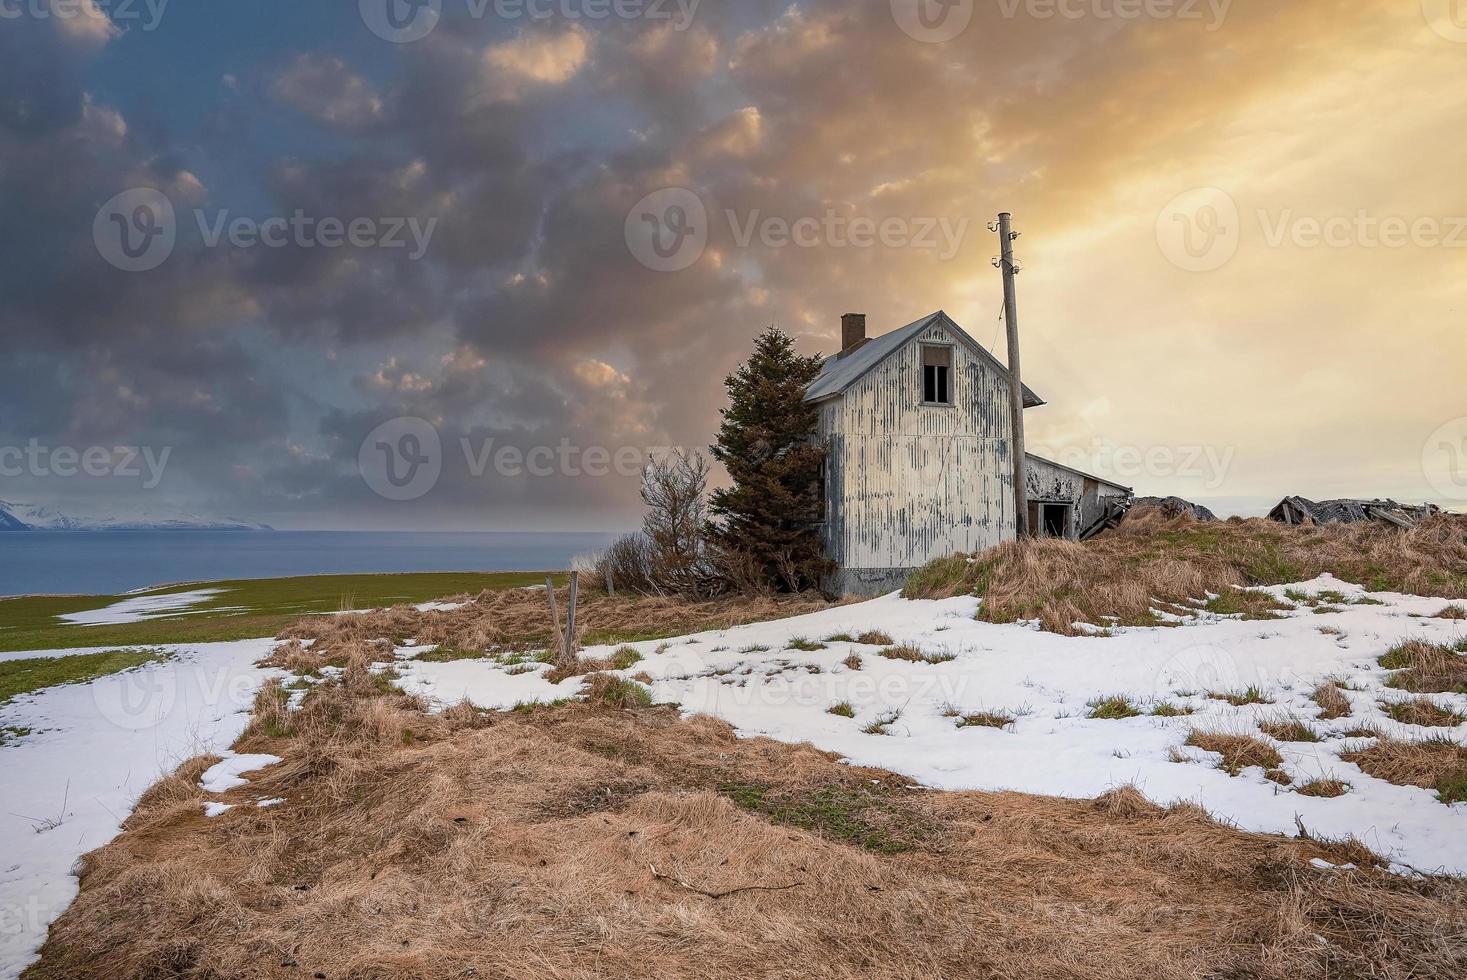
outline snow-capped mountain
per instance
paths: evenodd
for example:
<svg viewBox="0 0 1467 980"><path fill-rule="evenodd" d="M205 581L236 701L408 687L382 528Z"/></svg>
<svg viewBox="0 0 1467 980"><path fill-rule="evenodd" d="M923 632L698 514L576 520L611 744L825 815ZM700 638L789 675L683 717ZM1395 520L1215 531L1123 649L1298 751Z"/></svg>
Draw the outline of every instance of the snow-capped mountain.
<svg viewBox="0 0 1467 980"><path fill-rule="evenodd" d="M175 510L145 509L126 514L110 513L64 513L42 504L0 500L0 531L53 530L75 531L88 530L272 530L266 525L225 518L215 518Z"/></svg>

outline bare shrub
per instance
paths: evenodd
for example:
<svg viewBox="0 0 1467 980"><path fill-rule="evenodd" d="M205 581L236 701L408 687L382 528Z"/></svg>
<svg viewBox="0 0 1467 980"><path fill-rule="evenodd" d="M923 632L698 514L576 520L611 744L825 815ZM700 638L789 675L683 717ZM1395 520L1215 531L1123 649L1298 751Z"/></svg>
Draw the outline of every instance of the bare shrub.
<svg viewBox="0 0 1467 980"><path fill-rule="evenodd" d="M670 595L704 598L727 592L729 583L716 564L706 540L707 525L705 495L708 472L707 460L699 453L678 449L662 457L651 456L643 472L641 495L646 509L641 532L617 539L595 563L596 578L603 584L609 580L615 587L646 595Z"/></svg>

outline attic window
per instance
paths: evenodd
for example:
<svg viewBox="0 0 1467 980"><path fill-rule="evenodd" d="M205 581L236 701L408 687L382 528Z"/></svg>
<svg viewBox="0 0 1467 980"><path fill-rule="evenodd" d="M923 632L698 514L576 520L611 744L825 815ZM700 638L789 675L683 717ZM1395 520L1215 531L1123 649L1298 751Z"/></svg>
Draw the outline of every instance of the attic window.
<svg viewBox="0 0 1467 980"><path fill-rule="evenodd" d="M952 349L946 346L924 346L922 350L923 380L923 403L947 405L952 404L951 389L951 371Z"/></svg>

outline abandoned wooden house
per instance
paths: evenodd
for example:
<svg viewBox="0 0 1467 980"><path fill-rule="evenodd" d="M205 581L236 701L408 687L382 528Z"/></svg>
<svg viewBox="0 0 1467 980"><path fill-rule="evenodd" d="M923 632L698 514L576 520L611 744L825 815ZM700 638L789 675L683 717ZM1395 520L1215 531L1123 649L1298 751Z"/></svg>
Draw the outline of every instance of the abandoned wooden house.
<svg viewBox="0 0 1467 980"><path fill-rule="evenodd" d="M836 566L830 589L845 594L870 595L900 587L911 572L934 558L983 549L1016 537L1008 369L940 310L885 335L868 340L864 314L846 314L842 319L842 351L828 359L804 399L820 407L817 437L827 444L823 533L826 553ZM1077 539L1131 498L1130 488L1027 453L1028 524L1033 533ZM1025 386L1025 409L1046 404Z"/></svg>

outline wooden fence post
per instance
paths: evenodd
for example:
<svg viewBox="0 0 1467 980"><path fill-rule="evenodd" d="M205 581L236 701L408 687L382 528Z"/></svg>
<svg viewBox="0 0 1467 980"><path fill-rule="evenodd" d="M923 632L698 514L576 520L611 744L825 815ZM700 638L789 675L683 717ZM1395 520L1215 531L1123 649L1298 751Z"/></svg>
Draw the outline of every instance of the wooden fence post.
<svg viewBox="0 0 1467 980"><path fill-rule="evenodd" d="M566 630L563 650L564 666L573 667L577 661L578 647L575 624L577 609L579 573L573 570L570 574Z"/></svg>
<svg viewBox="0 0 1467 980"><path fill-rule="evenodd" d="M545 581L552 622L552 631L557 647L557 663L563 665L567 659L565 654L564 639L560 626L554 586L552 577L547 575Z"/></svg>

